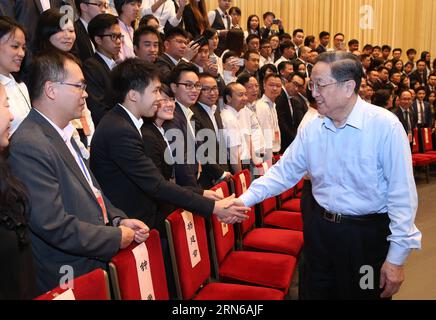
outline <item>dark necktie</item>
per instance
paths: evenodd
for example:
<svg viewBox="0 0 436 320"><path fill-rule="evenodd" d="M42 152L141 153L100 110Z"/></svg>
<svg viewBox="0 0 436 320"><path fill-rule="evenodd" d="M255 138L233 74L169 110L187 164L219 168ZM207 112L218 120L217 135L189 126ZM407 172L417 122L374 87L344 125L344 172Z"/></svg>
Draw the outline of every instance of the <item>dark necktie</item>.
<svg viewBox="0 0 436 320"><path fill-rule="evenodd" d="M225 26L225 29L229 30L231 28L231 24L230 17L227 13L223 13L225 14L222 14L222 17L224 20L225 18L227 22L227 26Z"/></svg>
<svg viewBox="0 0 436 320"><path fill-rule="evenodd" d="M406 125L407 133L411 133L411 123L409 113L406 109L405 114Z"/></svg>
<svg viewBox="0 0 436 320"><path fill-rule="evenodd" d="M419 101L420 109L421 124L425 124L425 117L424 110L424 106L422 101Z"/></svg>

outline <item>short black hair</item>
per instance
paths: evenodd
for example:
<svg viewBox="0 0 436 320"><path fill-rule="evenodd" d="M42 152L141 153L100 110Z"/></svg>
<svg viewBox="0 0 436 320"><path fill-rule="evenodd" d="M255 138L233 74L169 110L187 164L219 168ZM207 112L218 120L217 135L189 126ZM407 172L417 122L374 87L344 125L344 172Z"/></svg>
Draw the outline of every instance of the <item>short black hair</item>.
<svg viewBox="0 0 436 320"><path fill-rule="evenodd" d="M283 53L284 50L290 48L296 49L295 48L295 44L290 40L286 40L280 43L280 51Z"/></svg>
<svg viewBox="0 0 436 320"><path fill-rule="evenodd" d="M394 52L398 51L402 53L402 49L400 48L397 48L393 49L393 51Z"/></svg>
<svg viewBox="0 0 436 320"><path fill-rule="evenodd" d="M229 9L229 13L230 15L234 12L239 15L243 14L242 13L240 8L238 7L232 7Z"/></svg>
<svg viewBox="0 0 436 320"><path fill-rule="evenodd" d="M293 64L289 61L283 61L279 63L277 67L278 73L279 73L286 68L287 65L292 65L293 67Z"/></svg>
<svg viewBox="0 0 436 320"><path fill-rule="evenodd" d="M408 49L406 53L407 55L412 54L417 54L417 51L413 48L409 48L411 49Z"/></svg>
<svg viewBox="0 0 436 320"><path fill-rule="evenodd" d="M279 75L276 73L271 73L267 75L266 75L264 79L264 83L265 83L271 78L275 78L280 79L281 82L281 78L280 75Z"/></svg>
<svg viewBox="0 0 436 320"><path fill-rule="evenodd" d="M377 45L375 46L373 46L373 50L376 50L377 49L381 51L381 47Z"/></svg>
<svg viewBox="0 0 436 320"><path fill-rule="evenodd" d="M65 63L68 59L80 66L80 62L74 55L57 50L53 50L32 56L32 64L30 66L28 85L29 94L32 101L41 97L43 93L45 85L47 81L56 82L64 81L67 76L67 73L65 69Z"/></svg>
<svg viewBox="0 0 436 320"><path fill-rule="evenodd" d="M96 47L97 47L97 43L95 41L95 37L104 34L105 30L106 30L110 29L113 25L117 25L118 23L118 18L112 14L108 14L104 13L106 14L100 14L94 17L89 23L88 28L88 32L91 40Z"/></svg>
<svg viewBox="0 0 436 320"><path fill-rule="evenodd" d="M263 20L264 20L269 16L273 16L273 18L275 18L275 14L272 12L268 12L270 11L266 12L263 14Z"/></svg>
<svg viewBox="0 0 436 320"><path fill-rule="evenodd" d="M187 39L188 39L188 36L185 30L179 27L173 27L175 28L170 28L165 34L164 41L169 41L177 36L181 36Z"/></svg>
<svg viewBox="0 0 436 320"><path fill-rule="evenodd" d="M359 42L357 39L352 39L348 42L348 46L356 45L357 44L358 46Z"/></svg>
<svg viewBox="0 0 436 320"><path fill-rule="evenodd" d="M147 26L149 20L155 20L159 25L159 20L155 16L151 14L146 14L148 15L145 15L141 18L139 23L138 28L140 28L144 26Z"/></svg>
<svg viewBox="0 0 436 320"><path fill-rule="evenodd" d="M114 5L116 10L119 16L122 12L122 6L131 2L136 2L142 4L142 0L114 0Z"/></svg>
<svg viewBox="0 0 436 320"><path fill-rule="evenodd" d="M371 44L367 44L363 47L363 51L369 50L373 50L373 46Z"/></svg>
<svg viewBox="0 0 436 320"><path fill-rule="evenodd" d="M341 36L345 38L345 35L342 33L338 33L336 34L335 34L333 38L335 39L337 36Z"/></svg>
<svg viewBox="0 0 436 320"><path fill-rule="evenodd" d="M383 45L382 47L382 51L389 50L389 53L392 49L391 46L387 45Z"/></svg>
<svg viewBox="0 0 436 320"><path fill-rule="evenodd" d="M171 84L177 84L179 81L182 73L185 72L194 72L197 76L199 75L199 71L197 67L193 64L192 63L180 62L171 72L168 79L169 79L168 83Z"/></svg>
<svg viewBox="0 0 436 320"><path fill-rule="evenodd" d="M310 43L314 42L315 41L315 37L316 36L310 35L306 37L304 41L304 46L310 47Z"/></svg>
<svg viewBox="0 0 436 320"><path fill-rule="evenodd" d="M251 54L261 55L260 54L257 50L249 49L251 50L247 50L244 54L243 58L246 60L249 60Z"/></svg>
<svg viewBox="0 0 436 320"><path fill-rule="evenodd" d="M233 87L238 84L240 83L236 82L230 82L225 88L223 94L223 100L226 105L228 102L227 96L233 97Z"/></svg>
<svg viewBox="0 0 436 320"><path fill-rule="evenodd" d="M258 39L260 43L260 41L261 39L259 35L255 34L249 34L246 39L247 46L249 42L254 39Z"/></svg>
<svg viewBox="0 0 436 320"><path fill-rule="evenodd" d="M243 72L244 73L241 73L238 77L236 82L241 84L245 86L249 81L251 77L255 77L247 73Z"/></svg>
<svg viewBox="0 0 436 320"><path fill-rule="evenodd" d="M303 84L305 84L306 80L304 75L299 72L294 72L290 74L286 79L288 81L293 81L291 80L295 78L293 77L297 77L301 79L302 81L303 79Z"/></svg>
<svg viewBox="0 0 436 320"><path fill-rule="evenodd" d="M327 36L330 36L330 33L326 31L322 31L321 33L320 31L319 38L320 39L321 39Z"/></svg>
<svg viewBox="0 0 436 320"><path fill-rule="evenodd" d="M151 34L153 34L157 36L159 43L160 41L160 33L155 29L149 26L142 26L135 30L133 38L133 45L137 47L139 46L139 43L141 36Z"/></svg>
<svg viewBox="0 0 436 320"><path fill-rule="evenodd" d="M114 68L111 73L111 81L116 103L121 103L125 100L127 93L131 90L143 92L146 87L148 87L153 80L159 79L157 70L155 66L138 58L128 58Z"/></svg>
<svg viewBox="0 0 436 320"><path fill-rule="evenodd" d="M320 62L326 63L330 65L332 77L339 82L349 80L354 80L356 84L354 91L357 94L359 90L361 82L363 76L362 65L357 57L351 53L339 51L334 52L325 52L317 57L317 63Z"/></svg>
<svg viewBox="0 0 436 320"><path fill-rule="evenodd" d="M239 55L236 52L232 51L227 51L222 57L222 62L223 64L227 62L227 60L231 57L238 57L239 59Z"/></svg>
<svg viewBox="0 0 436 320"><path fill-rule="evenodd" d="M304 33L304 30L300 28L299 29L295 29L292 34L293 38L294 37L298 34L296 33Z"/></svg>

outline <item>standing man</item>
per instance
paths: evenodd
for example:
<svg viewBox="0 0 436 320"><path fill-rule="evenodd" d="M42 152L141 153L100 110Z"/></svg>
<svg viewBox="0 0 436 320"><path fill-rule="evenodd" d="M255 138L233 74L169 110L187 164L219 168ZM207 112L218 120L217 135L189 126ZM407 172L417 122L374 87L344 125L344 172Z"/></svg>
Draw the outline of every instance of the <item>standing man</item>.
<svg viewBox="0 0 436 320"><path fill-rule="evenodd" d="M224 49L228 30L230 30L232 25L231 22L231 18L228 12L232 4L232 0L218 0L218 7L214 10L208 12L208 16L209 24L212 28L216 29L219 37L219 41L218 46L215 52L220 57Z"/></svg>
<svg viewBox="0 0 436 320"><path fill-rule="evenodd" d="M413 102L412 95L409 90L405 90L400 93L399 98L398 107L392 111L399 119L399 120L403 126L408 138L411 148L413 147L412 142L413 144L413 130L417 127L416 118L414 114L412 106Z"/></svg>
<svg viewBox="0 0 436 320"><path fill-rule="evenodd" d="M248 191L235 201L251 206L265 199L283 192L296 184L307 171L311 177L313 195L317 203L304 222L305 245L302 263L302 278L301 287L304 299L373 299L388 298L397 293L404 279L404 264L411 250L421 248L421 234L414 224L417 206L417 193L413 175L412 163L408 140L400 123L390 112L362 101L357 95L361 79L361 64L353 54L342 52L329 52L320 55L314 68L309 86L318 106L318 112L323 116L313 120L304 127L279 162L262 177L253 182ZM369 272L374 276L367 278L363 276Z"/></svg>
<svg viewBox="0 0 436 320"><path fill-rule="evenodd" d="M144 241L148 236L148 228L142 221L127 219L125 213L116 208L106 199L88 167L87 162L82 156L72 136L74 129L70 121L81 117L87 95L85 90L86 84L76 58L70 55L53 52L49 54L35 58L31 67L29 89L33 107L29 115L14 134L10 151L10 164L15 174L25 185L29 193L31 206L27 216L31 232L31 241L37 268L38 287L41 294L59 285L67 267L73 277L77 277L98 268L106 268L106 264L121 248L125 248L134 240L139 243Z"/></svg>
<svg viewBox="0 0 436 320"><path fill-rule="evenodd" d="M338 33L334 36L333 41L333 50L336 51L344 51L346 50L345 45L345 35L341 33Z"/></svg>
<svg viewBox="0 0 436 320"><path fill-rule="evenodd" d="M330 33L326 31L322 31L319 35L319 39L320 43L318 47L317 46L316 51L320 54L324 52L328 51L328 47L330 40Z"/></svg>

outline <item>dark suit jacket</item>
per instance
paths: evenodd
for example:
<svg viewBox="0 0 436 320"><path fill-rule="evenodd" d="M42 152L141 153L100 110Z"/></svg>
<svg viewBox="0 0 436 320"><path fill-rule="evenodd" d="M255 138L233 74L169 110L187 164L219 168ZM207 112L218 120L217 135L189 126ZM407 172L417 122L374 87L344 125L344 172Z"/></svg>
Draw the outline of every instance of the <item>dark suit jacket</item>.
<svg viewBox="0 0 436 320"><path fill-rule="evenodd" d="M110 69L97 52L94 56L86 61L83 66L83 72L88 85L86 90L88 94L87 105L91 113L92 119L96 127L105 114L112 108L115 103L112 92L112 88L110 76Z"/></svg>
<svg viewBox="0 0 436 320"><path fill-rule="evenodd" d="M101 208L79 166L58 132L33 108L28 116L23 122L13 136L10 148L10 164L14 173L25 185L29 191L30 205L30 211L27 218L31 232L31 241L37 269L37 275L38 287L41 293L48 291L59 285L62 276L61 267L65 265L71 266L74 271L74 278L98 268L105 268L108 261L118 252L121 239L121 232L119 228L105 226ZM112 206L108 199L104 199L110 221L116 216L125 217L124 213ZM91 175L94 186L100 188L97 182ZM72 138L72 145L78 150Z"/></svg>
<svg viewBox="0 0 436 320"><path fill-rule="evenodd" d="M174 64L172 60L165 54L161 54L157 59L155 63L155 64L159 70L160 78L161 82L165 83L165 84L169 85L169 76L172 70L175 68L176 64Z"/></svg>
<svg viewBox="0 0 436 320"><path fill-rule="evenodd" d="M205 155L208 160L206 163L202 163L202 171L199 180L200 185L205 189L210 189L221 176L223 175L224 171L229 171L227 163L227 157L225 139L222 133L223 127L222 120L218 109L215 113L215 118L219 132L219 143L215 133L215 130L212 122L209 116L202 106L197 103L190 108L194 113L193 119L195 122L195 129L197 137L200 131L206 129L208 133L213 133L214 140L212 144L215 148L213 154L205 151ZM212 143L207 139L202 143L208 144ZM221 159L223 163L220 163L220 149L222 154ZM221 150L220 147L220 142L221 144Z"/></svg>
<svg viewBox="0 0 436 320"><path fill-rule="evenodd" d="M408 126L407 121L404 116L402 109L399 107L392 109L392 111L395 115L396 114L404 128L407 134L408 130ZM409 110L410 121L412 126L411 130L413 135L413 130L416 126L416 119L413 113L413 109L411 107Z"/></svg>
<svg viewBox="0 0 436 320"><path fill-rule="evenodd" d="M88 33L80 19L74 23L76 35L76 39L73 47L71 53L73 54L83 62L90 58L94 56L94 50Z"/></svg>
<svg viewBox="0 0 436 320"><path fill-rule="evenodd" d="M419 74L418 70L416 70L412 72L409 77L410 81L410 86L412 89L414 88L416 83L418 82L422 85L420 86L427 86L427 79L428 77L427 72L425 69L422 76Z"/></svg>
<svg viewBox="0 0 436 320"><path fill-rule="evenodd" d="M320 44L315 50L318 54L320 54L327 51L327 49Z"/></svg>
<svg viewBox="0 0 436 320"><path fill-rule="evenodd" d="M180 106L177 102L174 113L174 117L172 121L168 121L163 124L166 132L166 136L172 149L173 155L176 161L175 168L175 176L177 184L183 186L199 187L197 180L199 166L197 158L195 153L197 149L195 138L188 127L187 120Z"/></svg>
<svg viewBox="0 0 436 320"><path fill-rule="evenodd" d="M293 112L292 116L290 109L289 101L286 94L284 90L282 90L281 94L276 100L276 107L281 137L281 149L280 153L284 152L296 137L299 124L300 124L306 112L305 108L299 100L294 98L291 99L292 106Z"/></svg>
<svg viewBox="0 0 436 320"><path fill-rule="evenodd" d="M2 2L0 2L0 14L1 16L5 16L14 17L14 0L2 0Z"/></svg>
<svg viewBox="0 0 436 320"><path fill-rule="evenodd" d="M426 101L424 101L424 124L421 126L424 127L428 128L432 127L433 119L431 118L433 118L430 106L428 102ZM412 105L414 117L416 119L416 123L418 120L418 111L417 100L415 100Z"/></svg>
<svg viewBox="0 0 436 320"><path fill-rule="evenodd" d="M207 216L213 214L214 202L177 185L165 180L150 158L146 154L146 150L141 136L128 115L123 108L117 105L102 120L93 137L91 151L91 167L97 179L101 183L103 190L114 204L125 211L130 217L139 219L145 222L149 227L158 229L164 236L165 232L163 224L165 217L157 211L157 200L168 202L193 212Z"/></svg>

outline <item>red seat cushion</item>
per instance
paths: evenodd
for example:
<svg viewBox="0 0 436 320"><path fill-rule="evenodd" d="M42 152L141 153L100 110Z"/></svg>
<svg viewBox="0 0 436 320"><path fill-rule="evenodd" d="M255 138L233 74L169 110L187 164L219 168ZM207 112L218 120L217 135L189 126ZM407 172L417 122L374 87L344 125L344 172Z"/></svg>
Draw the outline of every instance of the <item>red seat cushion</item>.
<svg viewBox="0 0 436 320"><path fill-rule="evenodd" d="M299 198L293 198L295 199L290 199L284 202L281 207L280 210L290 211L297 212L301 212L301 199Z"/></svg>
<svg viewBox="0 0 436 320"><path fill-rule="evenodd" d="M427 157L421 155L417 155L413 154L412 156L412 160L414 161L416 166L423 166L428 165L433 161Z"/></svg>
<svg viewBox="0 0 436 320"><path fill-rule="evenodd" d="M269 288L241 285L225 283L212 283L205 286L193 300L284 300L284 293L281 291L275 289Z"/></svg>
<svg viewBox="0 0 436 320"><path fill-rule="evenodd" d="M269 226L299 231L303 231L303 223L302 216L301 212L296 212L277 210L278 211L273 211L263 218L263 223L265 226Z"/></svg>
<svg viewBox="0 0 436 320"><path fill-rule="evenodd" d="M242 251L232 251L227 257L224 262L220 265L219 276L224 280L229 280L275 288L287 293L296 265L296 258L292 256L288 255L273 253Z"/></svg>
<svg viewBox="0 0 436 320"><path fill-rule="evenodd" d="M243 240L243 244L244 248L287 254L298 257L301 251L303 244L303 233L300 231L265 228L257 228L248 233Z"/></svg>

